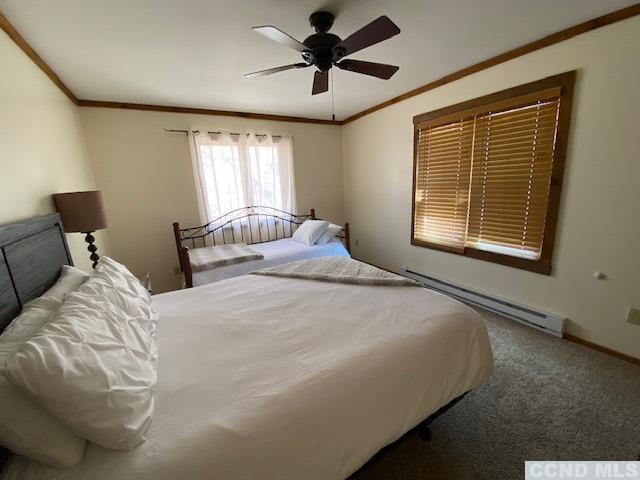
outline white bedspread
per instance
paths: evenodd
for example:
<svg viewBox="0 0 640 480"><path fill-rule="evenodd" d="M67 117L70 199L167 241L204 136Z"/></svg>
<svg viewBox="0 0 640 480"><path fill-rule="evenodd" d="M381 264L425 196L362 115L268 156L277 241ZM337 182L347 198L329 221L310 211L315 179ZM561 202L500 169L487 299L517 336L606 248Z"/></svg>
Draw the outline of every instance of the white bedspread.
<svg viewBox="0 0 640 480"><path fill-rule="evenodd" d="M82 463L65 471L14 458L6 476L13 480L176 480L258 480L329 480L346 478L385 445L393 441L449 401L484 382L492 370L492 355L486 329L478 314L461 303L424 288L350 285L253 275L187 290L152 297L160 315L157 333L160 353L156 413L145 444L130 452L110 451L91 444Z"/></svg>
<svg viewBox="0 0 640 480"><path fill-rule="evenodd" d="M250 248L262 254L265 258L236 264L219 267L205 271L193 272L193 286L203 285L246 274L259 269L304 259L335 255L344 256L350 256L340 241L333 241L323 245L307 245L289 238L274 241L250 245Z"/></svg>

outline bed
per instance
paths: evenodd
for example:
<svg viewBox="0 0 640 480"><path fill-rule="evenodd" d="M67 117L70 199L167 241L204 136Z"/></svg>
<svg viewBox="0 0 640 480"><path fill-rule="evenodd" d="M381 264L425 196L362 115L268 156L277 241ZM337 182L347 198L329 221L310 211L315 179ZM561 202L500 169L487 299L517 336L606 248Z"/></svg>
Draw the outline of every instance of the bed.
<svg viewBox="0 0 640 480"><path fill-rule="evenodd" d="M308 215L296 215L270 207L253 206L234 210L204 225L195 227L181 228L180 223L173 223L173 232L176 245L180 268L184 275L184 283L187 288L206 284L245 274L258 269L304 259L332 255L348 256L350 249L349 224L345 223L342 230L331 243L320 245L306 245L292 240L291 236L304 221L316 219L315 210L311 209ZM263 255L262 259L222 266L202 271L194 271L189 260L190 249L214 246L236 244L241 242L250 245L251 249Z"/></svg>
<svg viewBox="0 0 640 480"><path fill-rule="evenodd" d="M3 472L8 479L108 480L135 478L139 480L190 479L346 479L379 450L486 380L492 369L492 354L484 322L474 310L444 295L414 285L405 287L357 285L261 275L247 275L195 288L153 296L153 304L159 315L157 338L160 353L155 415L144 444L131 451L115 451L89 444L81 464L65 469L50 467L15 456ZM55 281L54 264L49 265L46 272L35 275L41 284L18 304ZM59 264L71 262L66 247L61 245L57 244L47 251L57 251ZM22 258L40 248L31 243L21 245ZM31 262L21 270L40 273L38 262ZM17 312L4 309L2 322ZM22 297L20 288L11 290L16 298ZM12 272L12 264L0 271Z"/></svg>
<svg viewBox="0 0 640 480"><path fill-rule="evenodd" d="M349 256L348 252L341 241L337 240L321 245L307 245L296 241L291 238L283 238L278 240L254 244L250 247L263 255L263 259L255 260L223 266L203 271L192 272L192 286L199 286L246 274L259 269L310 258L329 256Z"/></svg>

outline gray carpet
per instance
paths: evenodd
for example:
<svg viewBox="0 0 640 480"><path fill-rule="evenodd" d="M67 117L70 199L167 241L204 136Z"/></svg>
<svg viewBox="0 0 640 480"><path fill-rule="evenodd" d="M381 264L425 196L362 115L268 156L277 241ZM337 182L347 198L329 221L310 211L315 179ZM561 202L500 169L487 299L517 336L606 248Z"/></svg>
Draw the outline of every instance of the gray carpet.
<svg viewBox="0 0 640 480"><path fill-rule="evenodd" d="M349 480L416 480L515 479L524 478L524 460L637 460L640 450L640 367L630 363L564 340L559 339L491 313L480 311L488 326L494 352L495 370L491 378L432 424L433 439L426 443L414 433L408 434L362 468Z"/></svg>

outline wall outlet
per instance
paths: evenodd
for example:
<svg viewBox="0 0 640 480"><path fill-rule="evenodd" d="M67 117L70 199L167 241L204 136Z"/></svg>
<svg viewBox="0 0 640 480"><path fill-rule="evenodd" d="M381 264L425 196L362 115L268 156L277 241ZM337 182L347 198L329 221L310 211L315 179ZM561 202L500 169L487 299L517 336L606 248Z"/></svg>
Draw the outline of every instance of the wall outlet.
<svg viewBox="0 0 640 480"><path fill-rule="evenodd" d="M640 327L640 309L629 307L627 315L627 322L635 325L639 325Z"/></svg>

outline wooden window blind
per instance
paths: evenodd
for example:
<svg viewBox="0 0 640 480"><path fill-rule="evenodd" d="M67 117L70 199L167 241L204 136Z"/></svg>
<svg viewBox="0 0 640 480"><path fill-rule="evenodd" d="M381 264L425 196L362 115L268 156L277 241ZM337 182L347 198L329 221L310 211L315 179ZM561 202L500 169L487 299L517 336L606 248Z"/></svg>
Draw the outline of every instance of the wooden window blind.
<svg viewBox="0 0 640 480"><path fill-rule="evenodd" d="M439 125L430 126L420 129L418 135L418 161L415 196L416 223L415 228L416 237L424 241L459 249L464 248L467 227L468 205L474 125L474 118L469 117Z"/></svg>
<svg viewBox="0 0 640 480"><path fill-rule="evenodd" d="M561 75L414 118L415 136L414 186L412 243L546 273L550 272L550 257L557 214L559 179L562 171L569 109L574 72Z"/></svg>
<svg viewBox="0 0 640 480"><path fill-rule="evenodd" d="M476 116L476 122L470 195L470 202L466 245L470 247L538 260L541 253L552 168L559 101L559 91L556 96L507 107L503 110L492 111Z"/></svg>

